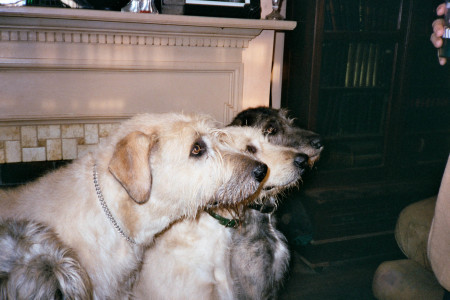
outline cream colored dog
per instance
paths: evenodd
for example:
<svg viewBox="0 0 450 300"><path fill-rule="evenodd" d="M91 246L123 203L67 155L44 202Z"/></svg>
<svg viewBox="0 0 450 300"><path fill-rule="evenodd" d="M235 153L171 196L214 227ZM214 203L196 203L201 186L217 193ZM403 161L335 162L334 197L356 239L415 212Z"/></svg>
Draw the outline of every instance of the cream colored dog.
<svg viewBox="0 0 450 300"><path fill-rule="evenodd" d="M230 248L232 244L232 231L240 228L227 228L206 212L202 212L195 220L185 219L174 224L167 230L156 238L155 243L146 251L143 269L141 273L140 280L135 290L136 298L141 299L163 300L190 299L236 299L233 289L232 277L230 273ZM276 194L288 187L296 185L303 171L302 166L297 163L299 157L306 162L308 157L293 149L272 144L263 136L260 129L249 127L227 127L228 138L226 142L233 147L250 154L267 164L269 169L260 197L264 197ZM215 210L222 216L233 218L226 210ZM284 248L279 251L288 251Z"/></svg>
<svg viewBox="0 0 450 300"><path fill-rule="evenodd" d="M132 287L141 265L145 248L152 242L154 235L162 231L174 221L182 217L194 217L199 209L210 203L232 206L255 193L266 176L267 166L247 155L243 155L221 141L224 137L228 139L227 129L217 130L211 120L202 116L173 114L149 114L135 117L121 125L118 131L100 145L96 151L53 173L47 175L35 182L14 190L0 192L0 218L23 219L40 222L52 228L64 244L73 249L90 278L95 299L121 299L130 297Z"/></svg>

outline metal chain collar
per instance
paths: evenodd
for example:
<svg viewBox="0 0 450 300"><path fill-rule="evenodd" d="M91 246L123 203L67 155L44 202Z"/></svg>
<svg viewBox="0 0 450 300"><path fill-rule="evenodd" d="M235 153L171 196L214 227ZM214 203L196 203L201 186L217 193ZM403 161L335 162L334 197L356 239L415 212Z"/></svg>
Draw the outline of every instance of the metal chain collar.
<svg viewBox="0 0 450 300"><path fill-rule="evenodd" d="M135 245L136 243L131 237L127 236L123 230L120 227L106 204L98 182L98 176L96 163L94 163L93 170L93 179L97 195L104 212L109 220L117 231L130 243Z"/></svg>

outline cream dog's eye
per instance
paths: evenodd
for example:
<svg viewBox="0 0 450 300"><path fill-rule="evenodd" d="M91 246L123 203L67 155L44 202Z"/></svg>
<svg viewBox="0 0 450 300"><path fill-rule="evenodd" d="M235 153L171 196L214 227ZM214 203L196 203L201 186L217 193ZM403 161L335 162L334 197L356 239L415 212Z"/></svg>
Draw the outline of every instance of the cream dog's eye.
<svg viewBox="0 0 450 300"><path fill-rule="evenodd" d="M202 149L200 145L198 144L194 145L194 146L191 153L194 155L197 155L201 153Z"/></svg>
<svg viewBox="0 0 450 300"><path fill-rule="evenodd" d="M200 141L197 141L193 144L190 155L192 157L199 157L203 155L206 151L206 145L202 140L198 140Z"/></svg>

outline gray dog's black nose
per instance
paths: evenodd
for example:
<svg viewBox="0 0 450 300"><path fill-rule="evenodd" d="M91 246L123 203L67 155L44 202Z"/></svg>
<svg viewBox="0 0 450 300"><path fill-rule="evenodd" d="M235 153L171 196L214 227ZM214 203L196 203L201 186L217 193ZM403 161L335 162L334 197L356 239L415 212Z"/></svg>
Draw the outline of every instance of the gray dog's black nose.
<svg viewBox="0 0 450 300"><path fill-rule="evenodd" d="M322 141L320 136L315 136L317 137L312 138L310 142L310 144L313 148L317 149L320 149L323 145Z"/></svg>
<svg viewBox="0 0 450 300"><path fill-rule="evenodd" d="M265 177L267 173L268 168L266 164L260 163L254 168L252 173L254 177L258 182L262 182Z"/></svg>
<svg viewBox="0 0 450 300"><path fill-rule="evenodd" d="M303 169L307 168L308 164L308 161L309 157L307 155L303 154L298 154L294 159L294 163L298 168Z"/></svg>

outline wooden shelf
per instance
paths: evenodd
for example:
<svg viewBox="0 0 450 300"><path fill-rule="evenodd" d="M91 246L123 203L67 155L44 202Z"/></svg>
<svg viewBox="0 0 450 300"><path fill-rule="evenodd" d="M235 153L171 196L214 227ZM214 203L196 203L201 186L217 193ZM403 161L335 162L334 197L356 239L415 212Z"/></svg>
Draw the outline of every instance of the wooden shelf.
<svg viewBox="0 0 450 300"><path fill-rule="evenodd" d="M380 39L388 41L393 40L397 40L400 36L400 31L324 31L323 38L326 40L349 40L372 41L379 41Z"/></svg>
<svg viewBox="0 0 450 300"><path fill-rule="evenodd" d="M264 20L229 18L201 17L194 16L151 14L143 14L83 9L50 8L42 7L10 7L0 6L0 15L2 19L0 24L7 22L7 18L16 18L16 25L21 23L17 18L25 17L29 20L33 18L40 22L43 25L52 20L63 20L65 23L64 27L70 27L74 25L78 28L80 27L89 28L111 28L112 24L120 24L122 30L128 30L140 28L150 25L158 25L158 27L152 27L153 30L163 30L168 26L176 26L182 31L187 31L200 34L233 34L233 29L238 29L242 31L248 30L250 36L259 31L264 30L281 30L279 31L291 30L296 27L296 22L290 21Z"/></svg>

